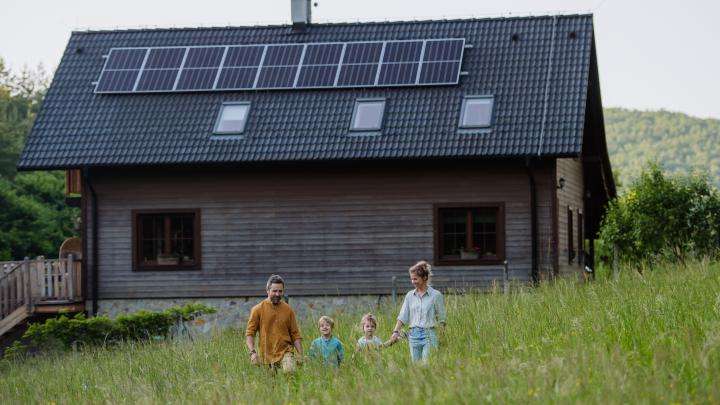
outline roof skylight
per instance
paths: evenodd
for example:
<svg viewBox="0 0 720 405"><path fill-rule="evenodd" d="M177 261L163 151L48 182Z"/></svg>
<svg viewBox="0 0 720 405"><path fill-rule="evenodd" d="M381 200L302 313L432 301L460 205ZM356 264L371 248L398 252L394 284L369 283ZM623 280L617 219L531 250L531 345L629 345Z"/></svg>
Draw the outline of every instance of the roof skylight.
<svg viewBox="0 0 720 405"><path fill-rule="evenodd" d="M350 129L353 131L377 131L381 130L385 104L385 99L360 99L356 101L355 105Z"/></svg>
<svg viewBox="0 0 720 405"><path fill-rule="evenodd" d="M494 101L493 96L468 96L463 100L460 118L460 128L486 128L491 126L492 120Z"/></svg>
<svg viewBox="0 0 720 405"><path fill-rule="evenodd" d="M216 134L240 134L244 131L250 108L250 102L229 102L222 105L216 124L214 132Z"/></svg>

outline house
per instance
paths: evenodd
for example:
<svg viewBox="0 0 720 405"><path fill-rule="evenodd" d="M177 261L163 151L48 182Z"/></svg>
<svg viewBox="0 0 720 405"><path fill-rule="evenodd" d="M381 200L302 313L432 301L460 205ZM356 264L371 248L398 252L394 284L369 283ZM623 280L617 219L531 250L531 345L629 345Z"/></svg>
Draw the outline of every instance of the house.
<svg viewBox="0 0 720 405"><path fill-rule="evenodd" d="M73 32L18 164L20 170L66 170L82 206L83 288L88 312L114 314L140 307L152 308L187 300L202 300L225 308L248 303L247 297L263 295L266 278L275 272L287 278L287 292L296 302L319 303L326 297L342 297L344 305L409 288L406 268L423 258L434 264L434 286L443 289L483 288L502 278L505 261L511 279L529 283L560 275L580 274L592 260L601 215L615 189L606 146L592 15L581 15L394 22L313 24L302 6L293 25L176 29L149 29Z"/></svg>

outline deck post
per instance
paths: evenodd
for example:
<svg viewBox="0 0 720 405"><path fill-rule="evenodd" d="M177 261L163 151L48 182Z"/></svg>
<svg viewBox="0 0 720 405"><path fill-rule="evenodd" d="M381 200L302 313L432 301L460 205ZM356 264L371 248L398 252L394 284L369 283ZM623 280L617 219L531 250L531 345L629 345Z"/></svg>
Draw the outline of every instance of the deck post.
<svg viewBox="0 0 720 405"><path fill-rule="evenodd" d="M5 279L0 279L0 317L4 317L9 313L8 309L9 303L7 302L8 298L7 295L6 283Z"/></svg>
<svg viewBox="0 0 720 405"><path fill-rule="evenodd" d="M24 286L22 282L22 272L16 270L14 276L14 284L13 288L15 291L15 309L23 305L23 298Z"/></svg>
<svg viewBox="0 0 720 405"><path fill-rule="evenodd" d="M35 263L37 280L37 284L39 291L39 296L41 300L47 297L47 280L46 271L44 263L44 257L38 256Z"/></svg>
<svg viewBox="0 0 720 405"><path fill-rule="evenodd" d="M62 290L61 275L63 270L62 261L58 260L57 264L52 261L47 261L46 264L49 268L52 275L52 296L54 300L61 299L62 295Z"/></svg>
<svg viewBox="0 0 720 405"><path fill-rule="evenodd" d="M25 303L29 311L32 311L33 304L32 293L32 283L31 268L30 264L29 257L26 256L23 261L22 268L22 273L24 274L25 290Z"/></svg>
<svg viewBox="0 0 720 405"><path fill-rule="evenodd" d="M8 313L12 312L16 306L16 292L15 273L13 272L6 276L6 280L8 287L9 309Z"/></svg>
<svg viewBox="0 0 720 405"><path fill-rule="evenodd" d="M75 293L74 289L75 283L75 276L73 254L69 254L67 258L66 265L66 279L65 277L66 291L68 296L67 298L74 301L75 299Z"/></svg>

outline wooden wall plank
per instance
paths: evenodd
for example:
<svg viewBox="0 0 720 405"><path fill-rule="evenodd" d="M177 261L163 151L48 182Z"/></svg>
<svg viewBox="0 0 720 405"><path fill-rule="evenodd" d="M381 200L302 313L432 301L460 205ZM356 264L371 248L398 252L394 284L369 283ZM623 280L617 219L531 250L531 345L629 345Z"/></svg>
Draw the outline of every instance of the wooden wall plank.
<svg viewBox="0 0 720 405"><path fill-rule="evenodd" d="M393 274L407 287L407 268L418 260L433 258L433 204L464 202L505 202L506 255L512 277L524 281L530 280L531 252L528 176L523 165L483 164L468 165L350 168L335 170L316 168L297 170L219 170L194 174L185 170L144 172L139 170L93 172L93 184L98 194L99 210L99 298L184 297L226 297L262 294L267 275L279 273L285 276L295 295L334 293L368 294L389 292ZM131 210L174 209L200 208L202 224L202 269L197 271L132 272ZM436 268L436 287L445 288L484 287L502 278L502 266L444 266ZM552 169L540 168L535 178L539 189L539 213L547 217L550 205ZM550 219L540 219L542 237L549 234Z"/></svg>
<svg viewBox="0 0 720 405"><path fill-rule="evenodd" d="M574 250L578 252L577 241L578 224L577 217L578 209L585 213L583 194L584 186L582 162L580 159L568 158L557 160L557 179L564 178L565 184L562 190L557 189L558 209L558 232L559 268L560 274L570 274L579 272L582 268L582 264L576 254L575 258L570 264L568 254L568 228L567 211L569 206L573 214L573 240Z"/></svg>

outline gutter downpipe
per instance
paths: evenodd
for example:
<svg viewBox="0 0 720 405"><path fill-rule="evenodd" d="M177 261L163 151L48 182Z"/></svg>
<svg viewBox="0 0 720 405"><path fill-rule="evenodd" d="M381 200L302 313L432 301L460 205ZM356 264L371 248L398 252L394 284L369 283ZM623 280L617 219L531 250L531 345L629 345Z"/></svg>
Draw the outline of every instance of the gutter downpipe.
<svg viewBox="0 0 720 405"><path fill-rule="evenodd" d="M91 195L92 213L92 275L92 282L91 286L92 294L92 311L91 315L94 316L98 314L98 300L97 293L99 288L98 271L98 219L97 196L96 192L90 181L89 169L87 167L83 169L85 180Z"/></svg>
<svg viewBox="0 0 720 405"><path fill-rule="evenodd" d="M538 284L540 280L539 275L537 255L538 257L537 217L537 208L536 185L535 179L532 170L532 163L531 158L527 158L525 163L527 176L529 181L530 202L531 212L531 271L531 276L533 284Z"/></svg>

